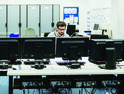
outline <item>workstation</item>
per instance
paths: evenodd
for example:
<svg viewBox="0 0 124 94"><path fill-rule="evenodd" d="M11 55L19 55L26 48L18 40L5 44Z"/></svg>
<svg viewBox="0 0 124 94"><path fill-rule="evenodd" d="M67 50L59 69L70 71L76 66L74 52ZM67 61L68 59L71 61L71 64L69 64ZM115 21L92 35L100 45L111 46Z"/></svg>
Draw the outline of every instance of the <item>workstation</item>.
<svg viewBox="0 0 124 94"><path fill-rule="evenodd" d="M0 0L0 30L1 28L0 35L0 78L1 80L0 85L1 87L0 92L3 94L33 94L96 94L122 94L124 85L124 55L123 22L123 17L122 10L124 9L122 4L124 2L120 0L106 0L102 1L96 0L85 0L71 1L73 0L65 1L67 0L59 1L60 0L52 1L51 0L45 1L41 0L37 1L29 0L24 1L16 0L7 0L3 2ZM49 33L56 30L56 25L58 21L64 21L66 24L66 32L69 36L69 38L59 38L47 37Z"/></svg>
<svg viewBox="0 0 124 94"><path fill-rule="evenodd" d="M4 76L9 76L9 94L13 94L13 90L16 89L23 89L23 93L26 92L26 89L38 89L40 94L42 89L45 89L50 88L53 93L61 93L59 90L66 88L71 90L73 88L90 88L92 87L93 89L98 88L115 88L117 89L117 93L123 92L123 71L124 69L123 58L124 40L104 39L95 39L89 40L89 38L88 37L82 38L57 38L49 37L31 38L27 37L29 38L0 38L0 44L1 50L5 52L6 53L0 55L1 59L1 74L2 72L6 73ZM11 50L16 46L16 50ZM108 83L112 83L109 86ZM50 48L48 47L51 46ZM95 91L90 91L93 92ZM114 92L116 91L111 91Z"/></svg>

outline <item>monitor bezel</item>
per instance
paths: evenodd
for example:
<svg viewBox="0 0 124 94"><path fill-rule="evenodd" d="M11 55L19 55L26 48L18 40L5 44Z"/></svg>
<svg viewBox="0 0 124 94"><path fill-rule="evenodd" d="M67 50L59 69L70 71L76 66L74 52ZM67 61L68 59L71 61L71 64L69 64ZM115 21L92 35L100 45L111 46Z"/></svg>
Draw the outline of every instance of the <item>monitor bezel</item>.
<svg viewBox="0 0 124 94"><path fill-rule="evenodd" d="M81 54L81 56L78 57L87 57L88 56L88 50L89 50L89 38L87 37L86 38L57 38L57 44L56 44L56 57L62 57L63 58L63 52L61 52L62 51L62 41L68 41L69 42L69 41L72 41L73 42L73 41L81 41L81 42L84 41L84 44L83 45L85 46L81 48L82 48L84 53L83 55ZM67 55L67 59L69 59ZM69 46L68 44L67 46ZM71 43L72 44L72 43ZM85 45L84 45L85 44ZM64 49L64 48L63 48ZM84 48L84 49L83 48ZM67 50L67 49L66 49ZM69 49L68 49L69 50ZM85 50L84 49L85 49ZM78 59L79 59L79 58Z"/></svg>

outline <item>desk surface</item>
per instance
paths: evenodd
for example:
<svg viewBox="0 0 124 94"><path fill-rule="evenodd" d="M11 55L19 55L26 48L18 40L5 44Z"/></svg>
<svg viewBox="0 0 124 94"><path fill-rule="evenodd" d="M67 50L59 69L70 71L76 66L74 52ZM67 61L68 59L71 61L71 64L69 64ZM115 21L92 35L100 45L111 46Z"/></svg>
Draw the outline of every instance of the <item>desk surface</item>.
<svg viewBox="0 0 124 94"><path fill-rule="evenodd" d="M124 74L124 62L119 62L121 63L117 64L117 68L112 70L104 69L99 68L98 65L94 64L90 62L89 62L87 57L83 58L83 61L87 62L83 65L81 65L81 68L77 69L71 69L63 65L59 65L55 62L57 61L61 61L61 58L57 58L53 59L50 60L50 64L45 66L47 67L43 69L38 69L40 70L36 69L30 67L32 66L28 65L25 65L23 64L19 66L20 65L14 65L11 67L16 68L16 70L10 69L8 69L7 74L8 76L21 75L96 75L111 74Z"/></svg>

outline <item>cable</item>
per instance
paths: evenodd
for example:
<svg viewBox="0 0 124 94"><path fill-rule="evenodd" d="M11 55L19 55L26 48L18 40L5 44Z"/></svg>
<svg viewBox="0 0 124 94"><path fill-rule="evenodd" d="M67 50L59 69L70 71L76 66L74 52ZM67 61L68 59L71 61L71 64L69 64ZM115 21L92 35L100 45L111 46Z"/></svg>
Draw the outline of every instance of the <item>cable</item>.
<svg viewBox="0 0 124 94"><path fill-rule="evenodd" d="M114 77L113 80L109 83L107 83L107 85L111 85L114 81Z"/></svg>
<svg viewBox="0 0 124 94"><path fill-rule="evenodd" d="M23 91L23 94L25 94L25 88Z"/></svg>
<svg viewBox="0 0 124 94"><path fill-rule="evenodd" d="M28 93L29 94L29 88L27 91Z"/></svg>
<svg viewBox="0 0 124 94"><path fill-rule="evenodd" d="M106 92L103 93L107 94L105 93L108 92L112 93L113 94L118 94L116 93L117 91L114 93L113 92L112 90L114 89L112 87L109 91L109 87L108 89L107 85L111 85L114 81L115 76L111 82L109 82L105 83L104 81L104 83L105 89L106 87Z"/></svg>
<svg viewBox="0 0 124 94"><path fill-rule="evenodd" d="M43 94L43 90L42 89L42 94Z"/></svg>
<svg viewBox="0 0 124 94"><path fill-rule="evenodd" d="M96 88L92 90L94 91L90 94L95 94L95 93L97 89Z"/></svg>
<svg viewBox="0 0 124 94"><path fill-rule="evenodd" d="M106 88L106 92L110 92L108 88L109 87L104 87Z"/></svg>
<svg viewBox="0 0 124 94"><path fill-rule="evenodd" d="M87 92L85 88L84 89L86 94L87 94Z"/></svg>
<svg viewBox="0 0 124 94"><path fill-rule="evenodd" d="M72 89L67 88L67 91L65 87L65 93L69 92L68 93L70 94L71 91L71 94L72 94Z"/></svg>
<svg viewBox="0 0 124 94"><path fill-rule="evenodd" d="M33 94L34 94L35 90L34 88Z"/></svg>
<svg viewBox="0 0 124 94"><path fill-rule="evenodd" d="M39 90L39 94L40 94L40 88Z"/></svg>
<svg viewBox="0 0 124 94"><path fill-rule="evenodd" d="M23 77L24 82L28 85L31 86L28 82L27 84L27 82Z"/></svg>
<svg viewBox="0 0 124 94"><path fill-rule="evenodd" d="M72 88L71 90L71 94L72 94Z"/></svg>
<svg viewBox="0 0 124 94"><path fill-rule="evenodd" d="M71 39L75 33L76 32L73 32L70 37Z"/></svg>
<svg viewBox="0 0 124 94"><path fill-rule="evenodd" d="M90 94L91 94L85 87L84 89L86 93L87 94L87 93Z"/></svg>
<svg viewBox="0 0 124 94"><path fill-rule="evenodd" d="M25 94L25 82L24 85L23 94Z"/></svg>
<svg viewBox="0 0 124 94"><path fill-rule="evenodd" d="M65 93L67 94L67 92L65 88Z"/></svg>
<svg viewBox="0 0 124 94"><path fill-rule="evenodd" d="M91 82L89 82L89 83L91 87L90 94L93 94L94 89Z"/></svg>
<svg viewBox="0 0 124 94"><path fill-rule="evenodd" d="M83 94L83 88L81 88L81 94Z"/></svg>
<svg viewBox="0 0 124 94"><path fill-rule="evenodd" d="M80 88L79 90L79 94L81 94Z"/></svg>
<svg viewBox="0 0 124 94"><path fill-rule="evenodd" d="M40 89L42 92L42 94L43 94L43 91L44 90Z"/></svg>

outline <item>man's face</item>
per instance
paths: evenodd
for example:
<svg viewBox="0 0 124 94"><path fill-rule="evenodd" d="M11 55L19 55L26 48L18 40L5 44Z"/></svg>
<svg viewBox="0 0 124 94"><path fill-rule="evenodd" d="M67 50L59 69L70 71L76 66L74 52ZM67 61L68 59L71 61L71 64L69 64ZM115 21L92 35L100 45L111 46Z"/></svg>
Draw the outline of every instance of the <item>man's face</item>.
<svg viewBox="0 0 124 94"><path fill-rule="evenodd" d="M57 28L57 33L58 31L59 36L62 36L64 33L66 29L65 26L61 26L63 27L59 26L59 28Z"/></svg>

